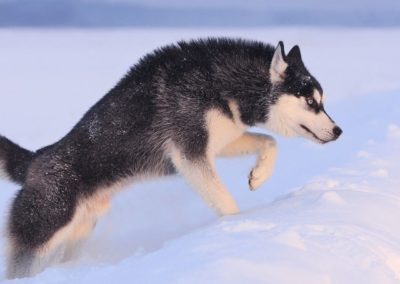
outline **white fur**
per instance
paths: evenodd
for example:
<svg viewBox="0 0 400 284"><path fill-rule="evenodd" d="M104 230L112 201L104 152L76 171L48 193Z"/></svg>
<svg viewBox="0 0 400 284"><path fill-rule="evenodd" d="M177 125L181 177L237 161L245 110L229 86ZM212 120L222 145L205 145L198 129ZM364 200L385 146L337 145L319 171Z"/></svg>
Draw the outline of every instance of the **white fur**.
<svg viewBox="0 0 400 284"><path fill-rule="evenodd" d="M335 138L333 131L333 128L337 125L329 119L329 117L322 111L317 114L308 108L305 99L302 97L297 97L293 95L284 95L286 94L280 96L277 103L270 107L269 117L265 125L266 128L270 130L285 136L302 136L320 143L329 141ZM318 137L318 140L311 134L299 126L304 125ZM321 100L321 95L317 91L313 93Z"/></svg>
<svg viewBox="0 0 400 284"><path fill-rule="evenodd" d="M315 88L313 94L314 100L318 103L316 104L321 104L322 102L322 96L318 90L316 89Z"/></svg>
<svg viewBox="0 0 400 284"><path fill-rule="evenodd" d="M270 79L272 83L276 83L282 81L283 81L284 72L288 66L284 59L283 51L280 43L278 45L274 53L273 57L271 61L270 70Z"/></svg>
<svg viewBox="0 0 400 284"><path fill-rule="evenodd" d="M231 111L233 115L233 120L228 117L220 111L215 109L209 111L206 115L206 122L208 133L209 138L207 146L207 155L212 159L227 145L241 136L248 127L242 123L240 119L240 114L236 103L230 102L229 105Z"/></svg>
<svg viewBox="0 0 400 284"><path fill-rule="evenodd" d="M264 126L269 130L282 135L290 137L299 135L296 129L299 122L293 117L295 113L303 112L303 111L300 99L299 99L292 95L281 95L277 102L274 105L270 106L268 117L268 119Z"/></svg>

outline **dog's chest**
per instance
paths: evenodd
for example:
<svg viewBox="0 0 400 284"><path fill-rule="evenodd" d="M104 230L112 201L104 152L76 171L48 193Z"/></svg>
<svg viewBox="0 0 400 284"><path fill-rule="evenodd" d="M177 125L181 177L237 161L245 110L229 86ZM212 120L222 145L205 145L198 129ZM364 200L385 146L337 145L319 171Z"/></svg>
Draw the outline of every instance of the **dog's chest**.
<svg viewBox="0 0 400 284"><path fill-rule="evenodd" d="M233 118L228 117L219 110L213 109L207 112L206 117L206 121L208 133L208 137L207 152L212 155L216 155L227 145L237 139L243 134L247 127L241 122L239 116L236 105L230 104L231 109L233 114Z"/></svg>

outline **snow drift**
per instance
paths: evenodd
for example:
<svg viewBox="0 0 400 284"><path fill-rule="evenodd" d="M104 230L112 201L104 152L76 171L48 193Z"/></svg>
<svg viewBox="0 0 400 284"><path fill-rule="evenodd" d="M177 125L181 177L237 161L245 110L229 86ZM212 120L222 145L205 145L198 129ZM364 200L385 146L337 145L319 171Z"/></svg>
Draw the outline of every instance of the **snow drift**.
<svg viewBox="0 0 400 284"><path fill-rule="evenodd" d="M305 63L323 85L327 99L326 106L345 132L337 142L322 147L300 139L279 139L278 161L274 176L258 192L250 192L247 187L247 175L255 158L220 160L217 168L242 210L240 214L219 219L208 209L186 183L178 177L136 184L113 200L113 210L99 222L94 234L88 239L81 253L74 261L51 267L34 278L15 280L9 283L296 283L400 283L400 154L400 82L397 77L395 62L399 62L400 30L312 30L274 29L257 31L235 30L220 31L182 30L63 31L0 30L0 53L8 55L1 58L0 113L0 132L26 147L34 149L59 139L100 96L105 93L136 59L156 46L182 38L215 35L243 36L276 43L278 39L289 39L287 45L298 43L302 48ZM1 181L0 200L0 228L4 231L8 206L18 187ZM4 254L0 254L0 273L4 275ZM382 45L390 56L381 56ZM0 245L4 247L5 239L0 237Z"/></svg>

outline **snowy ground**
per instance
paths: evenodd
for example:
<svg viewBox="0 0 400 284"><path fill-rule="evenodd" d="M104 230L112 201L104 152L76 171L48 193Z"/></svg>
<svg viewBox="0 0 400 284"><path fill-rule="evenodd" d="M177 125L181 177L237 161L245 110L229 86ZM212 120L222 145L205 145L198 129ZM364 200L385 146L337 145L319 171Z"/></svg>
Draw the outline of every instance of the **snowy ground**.
<svg viewBox="0 0 400 284"><path fill-rule="evenodd" d="M213 35L238 36L275 43L282 39L287 45L300 44L306 64L324 87L328 111L344 130L344 136L334 143L322 147L300 139L279 139L280 151L274 176L258 192L250 192L247 187L247 174L255 158L220 160L218 164L221 176L237 200L242 210L241 214L219 219L208 209L186 183L178 177L134 185L114 199L112 211L100 221L94 233L87 242L81 255L75 261L52 267L32 279L15 280L11 283L195 283L400 283L400 80L397 66L400 61L400 30L292 29L239 30L45 30L0 30L0 133L29 148L34 149L53 142L66 133L89 107L111 88L133 62L153 48L179 39ZM0 229L4 230L7 209L18 186L0 181ZM0 254L0 275L4 274L4 254ZM4 238L0 238L0 246L4 247Z"/></svg>

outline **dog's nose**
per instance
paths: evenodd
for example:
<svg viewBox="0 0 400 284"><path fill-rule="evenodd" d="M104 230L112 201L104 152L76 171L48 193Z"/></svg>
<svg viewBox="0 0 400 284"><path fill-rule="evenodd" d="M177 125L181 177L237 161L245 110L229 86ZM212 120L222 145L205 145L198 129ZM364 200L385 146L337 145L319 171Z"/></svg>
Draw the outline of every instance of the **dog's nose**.
<svg viewBox="0 0 400 284"><path fill-rule="evenodd" d="M343 132L341 128L337 126L336 125L333 129L333 132L336 138L338 138L342 133Z"/></svg>

